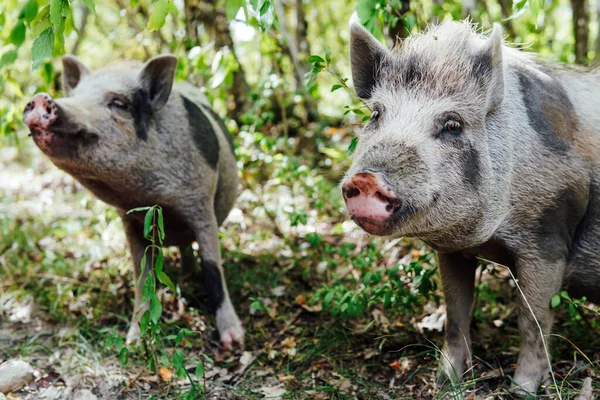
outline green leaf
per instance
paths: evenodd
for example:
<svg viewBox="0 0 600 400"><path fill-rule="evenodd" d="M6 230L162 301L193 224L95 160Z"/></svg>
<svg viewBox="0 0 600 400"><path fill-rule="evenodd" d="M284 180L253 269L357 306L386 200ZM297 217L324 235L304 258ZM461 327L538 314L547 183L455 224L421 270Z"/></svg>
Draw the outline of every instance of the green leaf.
<svg viewBox="0 0 600 400"><path fill-rule="evenodd" d="M163 271L163 253L161 248L156 248L155 253L156 251L156 258L154 263L155 265L154 266L157 273Z"/></svg>
<svg viewBox="0 0 600 400"><path fill-rule="evenodd" d="M184 331L180 329L176 337L175 341L175 345L178 346L183 339L184 337Z"/></svg>
<svg viewBox="0 0 600 400"><path fill-rule="evenodd" d="M157 277L159 281L163 284L167 286L174 292L176 292L176 289L174 284L171 280L167 274L162 271L159 273L157 273Z"/></svg>
<svg viewBox="0 0 600 400"><path fill-rule="evenodd" d="M336 84L337 85L333 85L331 89L331 92L333 92L340 89L341 87L342 89L342 85Z"/></svg>
<svg viewBox="0 0 600 400"><path fill-rule="evenodd" d="M146 211L152 207L146 206L144 207L139 207L131 209L127 211L127 214L129 214L133 212L144 211Z"/></svg>
<svg viewBox="0 0 600 400"><path fill-rule="evenodd" d="M150 312L150 316L152 320L154 323L158 323L159 320L162 314L162 306L160 300L156 294L154 294L151 301L149 310Z"/></svg>
<svg viewBox="0 0 600 400"><path fill-rule="evenodd" d="M54 29L54 33L57 40L59 44L59 48L62 50L64 43L64 25L65 19L64 14L66 11L65 9L69 7L68 0L51 0L50 7L50 20Z"/></svg>
<svg viewBox="0 0 600 400"><path fill-rule="evenodd" d="M177 369L184 368L184 354L182 350L180 349L176 349L173 354L172 359L173 367L174 365Z"/></svg>
<svg viewBox="0 0 600 400"><path fill-rule="evenodd" d="M11 43L18 47L25 41L26 32L26 28L23 21L19 20L15 26L13 28L10 34L10 39Z"/></svg>
<svg viewBox="0 0 600 400"><path fill-rule="evenodd" d="M228 22L235 19L240 8L243 8L246 20L248 22L248 13L246 4L246 0L227 0L226 5L226 14Z"/></svg>
<svg viewBox="0 0 600 400"><path fill-rule="evenodd" d="M31 21L30 26L31 36L35 37L39 36L42 32L52 26L50 19L49 11L51 6L48 4L40 10L36 17Z"/></svg>
<svg viewBox="0 0 600 400"><path fill-rule="evenodd" d="M82 0L85 5L93 12L95 13L95 5L94 0Z"/></svg>
<svg viewBox="0 0 600 400"><path fill-rule="evenodd" d="M164 221L162 209L160 206L156 206L156 207L158 214L158 218L159 238L159 242L162 244L164 240L165 236L164 225Z"/></svg>
<svg viewBox="0 0 600 400"><path fill-rule="evenodd" d="M200 361L196 368L195 373L196 378L200 381L203 381L205 368L204 367L204 362Z"/></svg>
<svg viewBox="0 0 600 400"><path fill-rule="evenodd" d="M552 308L555 308L559 306L561 302L561 298L560 294L556 294L552 296L551 300L551 304Z"/></svg>
<svg viewBox="0 0 600 400"><path fill-rule="evenodd" d="M153 241L153 238L149 235L151 232L153 224L154 208L150 207L146 213L144 220L144 232L143 230L144 237Z"/></svg>
<svg viewBox="0 0 600 400"><path fill-rule="evenodd" d="M51 27L41 33L34 41L32 48L32 56L33 62L32 69L34 70L38 68L44 61L52 56L54 45L54 33Z"/></svg>
<svg viewBox="0 0 600 400"><path fill-rule="evenodd" d="M159 29L164 26L169 9L169 0L158 0L155 5L153 10L149 18L148 24L148 28L151 32Z"/></svg>
<svg viewBox="0 0 600 400"><path fill-rule="evenodd" d="M152 301L152 300L156 294L155 295L154 281L153 277L151 273L148 273L148 276L147 276L142 289L142 299L144 303Z"/></svg>
<svg viewBox="0 0 600 400"><path fill-rule="evenodd" d="M529 0L529 8L532 16L534 20L534 22L537 28L537 19L539 12L539 7L538 0Z"/></svg>
<svg viewBox="0 0 600 400"><path fill-rule="evenodd" d="M38 7L37 0L29 0L24 6L21 11L19 15L19 19L24 19L27 23L31 23L38 13Z"/></svg>
<svg viewBox="0 0 600 400"><path fill-rule="evenodd" d="M358 137L354 137L351 142L351 143L348 148L348 154L350 155L355 151L358 141Z"/></svg>
<svg viewBox="0 0 600 400"><path fill-rule="evenodd" d="M318 62L325 63L325 60L321 57L317 55L312 55L307 58L308 63L313 63Z"/></svg>
<svg viewBox="0 0 600 400"><path fill-rule="evenodd" d="M123 347L120 351L118 356L121 366L125 366L128 364L129 356L129 350L125 347Z"/></svg>
<svg viewBox="0 0 600 400"><path fill-rule="evenodd" d="M16 60L18 55L17 50L12 49L14 50L10 50L3 54L0 60L0 68L1 68L7 65L13 64Z"/></svg>

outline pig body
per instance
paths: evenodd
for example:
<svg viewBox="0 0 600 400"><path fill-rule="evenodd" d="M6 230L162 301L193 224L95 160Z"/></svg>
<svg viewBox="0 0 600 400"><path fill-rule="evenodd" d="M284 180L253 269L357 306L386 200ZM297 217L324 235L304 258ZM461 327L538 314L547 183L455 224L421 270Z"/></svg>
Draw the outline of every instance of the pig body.
<svg viewBox="0 0 600 400"><path fill-rule="evenodd" d="M46 94L37 94L24 111L24 121L30 128L34 141L56 166L70 174L103 201L116 207L123 221L134 264L134 283L142 273L140 266L147 242L143 237L143 213L126 213L132 208L157 204L163 208L166 245L187 246L196 240L199 245L202 269L210 307L216 314L217 327L225 346L243 339L243 330L229 298L222 271L217 227L225 220L237 197L238 181L235 157L230 135L223 123L212 110L200 90L188 84L173 84L176 57L160 56L143 65L135 62L122 62L93 72L73 56L63 58L65 97L54 101ZM129 341L134 340L139 332L139 320L146 305L142 304L141 287L136 287L134 313L128 336ZM150 256L144 274L150 270Z"/></svg>
<svg viewBox="0 0 600 400"><path fill-rule="evenodd" d="M549 367L537 320L548 343L552 324L551 297L564 288L575 294L600 303L600 113L600 74L549 66L530 55L503 45L500 26L496 26L489 38L479 34L467 23L448 22L408 39L392 52L387 50L359 25L352 25L351 53L353 76L358 95L367 100L374 110L372 118L360 135L352 166L343 181L343 193L351 217L366 231L373 234L418 237L436 249L448 313L440 379L459 379L471 362L470 317L477 256L505 265L515 271L524 296L518 298L521 347L514 379L516 389L536 393L540 383L549 377Z"/></svg>

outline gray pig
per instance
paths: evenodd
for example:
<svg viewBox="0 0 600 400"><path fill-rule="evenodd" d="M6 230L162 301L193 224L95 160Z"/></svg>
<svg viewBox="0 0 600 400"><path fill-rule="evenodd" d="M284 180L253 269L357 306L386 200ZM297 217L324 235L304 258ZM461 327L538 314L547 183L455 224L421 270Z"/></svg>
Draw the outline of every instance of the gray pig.
<svg viewBox="0 0 600 400"><path fill-rule="evenodd" d="M416 237L422 239L437 251L447 310L447 316L440 379L458 379L471 364L470 316L477 256L513 268L523 293L518 300L521 347L514 379L516 392L537 393L539 384L549 378L549 366L536 318L547 342L552 325L551 297L563 288L598 303L600 299L600 171L599 166L600 112L600 74L548 66L533 56L503 45L501 27L496 24L489 38L477 33L470 23L447 22L404 40L393 52L386 49L360 25L351 26L351 52L352 74L357 94L372 106L373 114L360 136L352 165L342 183L343 195L352 220L372 235Z"/></svg>
<svg viewBox="0 0 600 400"><path fill-rule="evenodd" d="M157 204L163 207L167 245L187 246L194 241L198 241L205 284L211 310L216 313L216 323L224 347L231 347L232 342L243 340L243 329L229 298L223 275L217 227L225 220L237 197L238 181L236 162L230 135L223 123L212 110L200 90L188 84L173 84L177 58L163 54L143 64L131 61L117 63L94 72L72 55L63 57L63 90L67 97L55 100L45 93L37 93L24 110L24 122L30 129L34 141L56 166L71 175L103 201L116 207L122 219L134 264L134 283L141 273L140 263L147 243L143 237L143 213L126 214L131 208ZM147 304L142 304L141 287L136 286L134 312L127 338L130 343L139 334L139 319ZM150 257L147 258L146 274L150 267Z"/></svg>

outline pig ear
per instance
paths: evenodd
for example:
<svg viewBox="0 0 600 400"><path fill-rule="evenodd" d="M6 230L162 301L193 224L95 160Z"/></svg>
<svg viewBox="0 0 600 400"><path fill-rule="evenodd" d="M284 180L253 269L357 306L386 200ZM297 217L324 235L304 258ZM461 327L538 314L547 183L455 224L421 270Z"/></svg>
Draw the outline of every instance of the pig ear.
<svg viewBox="0 0 600 400"><path fill-rule="evenodd" d="M352 23L351 28L351 46L350 51L352 75L355 88L357 94L359 98L367 99L371 97L372 91L377 81L379 67L383 58L389 51L369 32L358 23Z"/></svg>
<svg viewBox="0 0 600 400"><path fill-rule="evenodd" d="M62 84L64 93L69 96L73 90L85 76L91 74L91 70L82 62L76 57L72 55L66 55L62 58L63 68L63 82Z"/></svg>
<svg viewBox="0 0 600 400"><path fill-rule="evenodd" d="M502 29L499 23L495 23L491 34L484 45L478 56L479 62L478 70L483 73L489 76L489 83L487 86L487 110L490 111L498 106L502 103L504 96L504 70L502 50L503 44Z"/></svg>
<svg viewBox="0 0 600 400"><path fill-rule="evenodd" d="M172 89L175 70L177 63L177 58L172 55L160 55L149 60L144 66L138 78L139 84L148 94L151 106L154 111L158 110L164 106L168 100Z"/></svg>

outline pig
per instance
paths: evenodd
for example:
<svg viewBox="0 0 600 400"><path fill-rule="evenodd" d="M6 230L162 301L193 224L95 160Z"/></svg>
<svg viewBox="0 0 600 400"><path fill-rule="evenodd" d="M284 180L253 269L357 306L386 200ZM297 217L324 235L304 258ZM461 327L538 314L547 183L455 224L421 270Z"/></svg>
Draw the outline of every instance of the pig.
<svg viewBox="0 0 600 400"><path fill-rule="evenodd" d="M340 185L350 217L370 235L420 238L436 251L446 305L445 338L438 381L458 381L471 364L470 310L473 302L474 278L478 257L513 269L522 293L518 299L518 321L521 343L513 385L514 393L537 393L540 383L546 383L550 370L546 346L553 322L551 298L562 289L600 303L600 112L600 74L552 65L503 43L502 28L497 23L487 37L468 22L445 22L410 37L388 50L359 24L351 24L351 69L356 92L372 109L371 119L360 133L352 164Z"/></svg>
<svg viewBox="0 0 600 400"><path fill-rule="evenodd" d="M173 83L178 58L172 55L160 55L146 62L124 61L115 63L94 72L74 56L63 56L63 90L66 97L54 100L46 93L37 93L24 109L23 121L29 128L34 142L56 166L72 176L101 200L116 208L122 220L134 265L134 283L143 274L142 283L151 268L150 256L142 270L141 263L148 242L143 235L144 212L126 213L132 208L159 204L163 210L165 230L165 246L178 245L182 250L197 240L210 311L216 313L216 324L223 345L230 348L233 342L243 342L244 331L229 297L223 273L218 234L218 228L228 215L237 197L238 179L233 143L227 128L212 109L200 89L186 83ZM133 315L127 337L128 343L138 339L140 316L149 304L142 304L141 286L136 284Z"/></svg>

